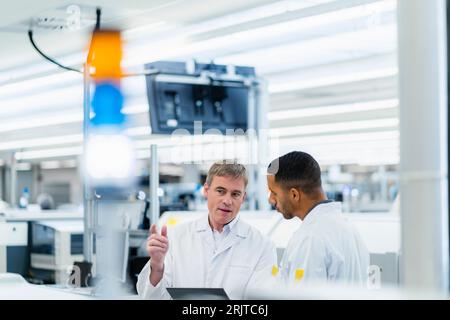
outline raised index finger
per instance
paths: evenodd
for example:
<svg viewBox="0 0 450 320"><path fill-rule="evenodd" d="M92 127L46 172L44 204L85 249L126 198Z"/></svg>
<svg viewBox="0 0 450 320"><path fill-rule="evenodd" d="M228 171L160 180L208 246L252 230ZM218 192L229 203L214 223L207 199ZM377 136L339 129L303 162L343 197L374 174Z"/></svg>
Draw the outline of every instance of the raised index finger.
<svg viewBox="0 0 450 320"><path fill-rule="evenodd" d="M150 229L150 233L151 235L153 234L157 234L157 228L156 224L152 224Z"/></svg>

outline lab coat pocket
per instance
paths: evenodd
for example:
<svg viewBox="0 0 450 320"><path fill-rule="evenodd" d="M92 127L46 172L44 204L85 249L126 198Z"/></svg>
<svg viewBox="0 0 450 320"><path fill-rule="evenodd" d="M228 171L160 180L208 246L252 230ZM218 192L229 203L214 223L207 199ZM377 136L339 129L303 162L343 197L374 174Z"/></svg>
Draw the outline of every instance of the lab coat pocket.
<svg viewBox="0 0 450 320"><path fill-rule="evenodd" d="M235 265L231 265L227 269L226 279L224 283L224 287L226 291L231 299L242 299L244 296L244 291L246 287L251 276L251 266Z"/></svg>

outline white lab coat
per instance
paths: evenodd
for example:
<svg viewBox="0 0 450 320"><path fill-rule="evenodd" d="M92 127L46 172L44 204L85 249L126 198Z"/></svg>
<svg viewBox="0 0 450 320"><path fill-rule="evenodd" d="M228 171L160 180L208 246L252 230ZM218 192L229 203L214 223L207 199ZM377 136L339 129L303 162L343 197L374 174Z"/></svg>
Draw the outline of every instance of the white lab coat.
<svg viewBox="0 0 450 320"><path fill-rule="evenodd" d="M342 207L340 202L321 203L307 214L299 228L291 238L285 251L281 263L281 280L286 285L295 285L299 283L337 282L345 284L362 286L366 284L367 275L369 264L369 253L362 239L357 231L342 215Z"/></svg>
<svg viewBox="0 0 450 320"><path fill-rule="evenodd" d="M168 231L169 249L165 259L163 279L154 288L149 281L150 267L148 262L138 276L137 289L139 296L144 299L171 299L165 287L187 287L224 288L231 299L244 299L246 290L265 286L272 278L271 273L272 267L277 264L276 250L274 244L266 237L256 229L236 217L237 221L226 238L221 242L220 246L214 254L214 237L206 215L200 219L184 223Z"/></svg>

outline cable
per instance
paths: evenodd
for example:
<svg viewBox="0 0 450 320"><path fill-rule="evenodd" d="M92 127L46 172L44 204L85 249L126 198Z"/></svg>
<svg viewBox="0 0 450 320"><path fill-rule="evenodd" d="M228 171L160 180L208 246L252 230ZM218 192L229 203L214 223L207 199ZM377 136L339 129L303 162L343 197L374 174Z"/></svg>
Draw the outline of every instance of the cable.
<svg viewBox="0 0 450 320"><path fill-rule="evenodd" d="M84 73L82 71L77 69L65 66L56 61L45 54L38 48L33 39L33 31L30 29L28 32L29 39L32 45L39 54L47 60L66 70L72 71L80 73ZM98 6L96 9L96 23L95 30L99 30L100 28L101 10Z"/></svg>
<svg viewBox="0 0 450 320"><path fill-rule="evenodd" d="M33 39L33 33L31 29L28 32L29 39L32 45L39 54L47 60L66 70L82 73L82 71L80 70L65 66L59 63L53 59L49 57L40 50L36 45Z"/></svg>
<svg viewBox="0 0 450 320"><path fill-rule="evenodd" d="M65 66L56 61L45 54L38 48L33 39L33 31L30 29L28 32L29 39L32 45L39 54L44 58L54 64L64 69L69 71L73 71L79 73L83 73L82 71L77 69ZM160 71L156 69L151 69L149 70L144 70L144 72L134 73L126 73L121 76L123 77L146 76L149 75L156 75L160 73ZM96 13L97 16L95 29L99 31L100 25L100 20L101 12L100 8L97 8Z"/></svg>
<svg viewBox="0 0 450 320"><path fill-rule="evenodd" d="M126 77L143 76L152 75L157 75L161 73L158 69L147 69L142 72L132 73L123 73L122 76L123 77L125 78Z"/></svg>
<svg viewBox="0 0 450 320"><path fill-rule="evenodd" d="M102 8L98 7L96 9L96 23L95 30L99 30L100 28L101 11L101 9Z"/></svg>
<svg viewBox="0 0 450 320"><path fill-rule="evenodd" d="M29 39L32 45L39 54L44 58L54 64L66 70L72 71L80 73L84 73L82 71L77 69L65 66L59 63L45 54L38 48L33 39L33 31L30 29L28 32ZM145 70L144 72L123 74L122 77L144 76L151 75L155 75L161 72L158 70L152 69L150 70ZM101 8L97 6L96 11L96 21L95 30L99 30L100 28L101 12ZM90 51L88 54L88 61L89 59Z"/></svg>
<svg viewBox="0 0 450 320"><path fill-rule="evenodd" d="M63 65L59 63L53 59L44 54L35 44L33 39L32 30L29 30L28 33L30 41L33 46L39 54L47 60L53 63L66 70L82 73L82 71L69 67ZM143 71L145 72L133 73L126 73L121 76L123 77L144 76L149 75L155 75L159 73L160 73L160 71L156 69L152 69L148 70Z"/></svg>

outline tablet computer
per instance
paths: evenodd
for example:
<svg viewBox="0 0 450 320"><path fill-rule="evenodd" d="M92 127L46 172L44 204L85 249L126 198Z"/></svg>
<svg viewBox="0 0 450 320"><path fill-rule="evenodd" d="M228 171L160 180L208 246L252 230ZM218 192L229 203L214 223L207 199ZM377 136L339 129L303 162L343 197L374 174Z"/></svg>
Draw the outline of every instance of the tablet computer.
<svg viewBox="0 0 450 320"><path fill-rule="evenodd" d="M175 300L230 300L228 296L223 288L166 288L170 296Z"/></svg>

